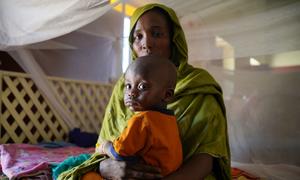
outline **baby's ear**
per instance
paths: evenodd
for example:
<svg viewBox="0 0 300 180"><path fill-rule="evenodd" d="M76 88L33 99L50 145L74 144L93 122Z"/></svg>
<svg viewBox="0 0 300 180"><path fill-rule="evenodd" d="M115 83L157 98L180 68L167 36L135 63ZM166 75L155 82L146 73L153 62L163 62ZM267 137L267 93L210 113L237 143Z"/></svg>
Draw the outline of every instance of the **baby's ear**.
<svg viewBox="0 0 300 180"><path fill-rule="evenodd" d="M174 89L172 88L168 88L165 93L164 101L167 103L171 102L172 99L174 95Z"/></svg>

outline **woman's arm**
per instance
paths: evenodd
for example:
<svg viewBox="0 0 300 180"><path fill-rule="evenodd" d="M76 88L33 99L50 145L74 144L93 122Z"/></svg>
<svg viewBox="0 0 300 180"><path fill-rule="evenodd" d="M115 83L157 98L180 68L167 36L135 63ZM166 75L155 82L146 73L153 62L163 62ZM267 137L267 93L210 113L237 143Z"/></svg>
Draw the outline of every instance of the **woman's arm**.
<svg viewBox="0 0 300 180"><path fill-rule="evenodd" d="M117 161L112 159L108 159L101 162L99 168L100 173L103 177L108 178L125 178L148 179L154 179L161 178L160 170L154 167L146 165L140 164L128 164L124 161ZM203 179L211 173L213 164L213 157L207 154L202 154L194 155L175 172L163 179L177 180L176 179L180 180L184 179L186 180Z"/></svg>
<svg viewBox="0 0 300 180"><path fill-rule="evenodd" d="M213 157L208 154L202 153L200 154L194 155L186 162L175 172L163 179L167 180L170 179L170 180L174 180L178 179L179 180L183 179L188 180L192 180L197 179L197 180L201 179L202 180L203 179L211 173L213 165Z"/></svg>

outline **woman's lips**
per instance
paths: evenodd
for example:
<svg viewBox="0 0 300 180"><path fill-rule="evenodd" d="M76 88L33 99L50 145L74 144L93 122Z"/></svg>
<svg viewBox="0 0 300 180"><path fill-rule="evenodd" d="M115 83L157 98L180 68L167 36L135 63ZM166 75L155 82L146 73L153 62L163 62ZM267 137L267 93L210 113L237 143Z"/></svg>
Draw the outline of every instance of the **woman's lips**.
<svg viewBox="0 0 300 180"><path fill-rule="evenodd" d="M154 53L150 51L148 52L141 52L143 53L139 56L145 56L154 55Z"/></svg>

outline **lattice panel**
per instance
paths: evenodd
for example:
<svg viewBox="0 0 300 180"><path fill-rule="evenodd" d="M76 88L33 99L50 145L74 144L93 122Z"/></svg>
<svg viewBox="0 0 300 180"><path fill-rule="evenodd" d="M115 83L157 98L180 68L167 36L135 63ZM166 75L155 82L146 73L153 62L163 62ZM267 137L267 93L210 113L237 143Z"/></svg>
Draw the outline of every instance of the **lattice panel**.
<svg viewBox="0 0 300 180"><path fill-rule="evenodd" d="M66 124L59 116L44 97L39 91L31 79L26 75L22 73L13 73L4 71L0 71L0 143L35 143L43 141L66 140L69 130ZM65 107L69 108L77 124L83 131L98 132L100 128L104 110L110 95L112 87L108 85L103 85L81 81L68 80L55 78L49 78L50 82L52 82L58 94L63 100Z"/></svg>
<svg viewBox="0 0 300 180"><path fill-rule="evenodd" d="M105 85L101 84L82 81L76 81L56 79L52 79L52 83L61 98L66 106L72 114L73 118L76 119L77 127L80 127L82 131L90 132L94 132L98 133L100 129L102 120L104 115L105 108L111 95L112 87L111 85Z"/></svg>

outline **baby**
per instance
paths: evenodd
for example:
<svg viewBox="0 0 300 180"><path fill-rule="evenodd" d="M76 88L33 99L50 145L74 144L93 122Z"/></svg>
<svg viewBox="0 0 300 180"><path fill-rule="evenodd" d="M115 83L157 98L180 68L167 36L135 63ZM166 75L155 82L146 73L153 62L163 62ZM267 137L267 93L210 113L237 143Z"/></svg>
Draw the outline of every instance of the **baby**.
<svg viewBox="0 0 300 180"><path fill-rule="evenodd" d="M170 60L154 56L145 56L136 59L128 68L125 74L124 102L127 107L135 113L128 121L126 127L117 139L112 142L106 140L96 147L96 152L107 155L112 159L134 162L142 160L147 164L161 168L161 174L165 176L176 170L182 164L182 147L179 132L177 125L176 118L173 111L167 109L167 105L172 99L176 83L177 72L176 68Z"/></svg>

